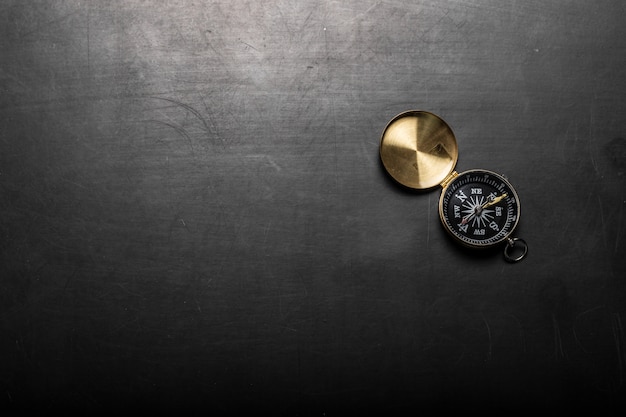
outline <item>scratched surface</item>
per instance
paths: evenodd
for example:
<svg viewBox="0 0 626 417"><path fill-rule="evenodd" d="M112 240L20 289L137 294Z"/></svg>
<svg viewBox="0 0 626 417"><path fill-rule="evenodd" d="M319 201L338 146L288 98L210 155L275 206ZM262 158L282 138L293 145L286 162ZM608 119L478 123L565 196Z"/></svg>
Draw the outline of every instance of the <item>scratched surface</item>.
<svg viewBox="0 0 626 417"><path fill-rule="evenodd" d="M626 30L623 1L331 1L44 1L2 0L0 12L0 407L15 410L202 410L217 414L246 410L284 415L336 415L346 411L501 410L506 415L522 409L562 411L566 406L623 413L626 390L626 78ZM477 255L457 248L442 231L437 212L439 191L416 194L399 189L385 174L377 158L380 133L391 117L409 108L435 111L452 126L459 144L458 171L481 167L505 174L520 194L522 215L517 234L531 246L528 258L516 265L505 264L499 252Z"/></svg>

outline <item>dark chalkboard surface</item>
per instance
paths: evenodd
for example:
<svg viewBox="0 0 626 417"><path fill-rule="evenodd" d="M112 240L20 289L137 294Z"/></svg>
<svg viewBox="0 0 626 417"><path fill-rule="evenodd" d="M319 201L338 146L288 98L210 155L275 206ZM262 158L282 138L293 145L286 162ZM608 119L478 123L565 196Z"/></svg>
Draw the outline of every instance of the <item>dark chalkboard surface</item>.
<svg viewBox="0 0 626 417"><path fill-rule="evenodd" d="M517 413L574 409L623 414L626 390L626 100L626 28L622 1L306 1L8 1L0 3L0 409L15 411L199 411L209 415L249 412L283 415L330 415L374 411L389 415L438 411ZM444 232L436 212L440 190L417 193L399 187L384 171L378 155L381 133L392 116L409 109L427 110L442 116L455 132L460 152L456 170L487 169L504 174L515 185L521 201L521 219L516 234L529 242L529 256L518 264L505 263L499 251L478 253L458 247Z"/></svg>

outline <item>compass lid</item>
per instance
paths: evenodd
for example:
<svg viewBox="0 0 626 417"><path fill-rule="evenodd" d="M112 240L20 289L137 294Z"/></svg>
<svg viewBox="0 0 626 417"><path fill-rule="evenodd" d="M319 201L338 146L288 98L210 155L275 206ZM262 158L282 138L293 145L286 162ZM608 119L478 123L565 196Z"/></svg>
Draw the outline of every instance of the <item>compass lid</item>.
<svg viewBox="0 0 626 417"><path fill-rule="evenodd" d="M456 139L452 130L445 121L435 114L426 111L410 110L395 116L388 124L383 132L380 145L380 156L383 164L388 173L399 183L410 188L422 190L428 189L441 184L444 180L453 170L458 159L458 149Z"/></svg>

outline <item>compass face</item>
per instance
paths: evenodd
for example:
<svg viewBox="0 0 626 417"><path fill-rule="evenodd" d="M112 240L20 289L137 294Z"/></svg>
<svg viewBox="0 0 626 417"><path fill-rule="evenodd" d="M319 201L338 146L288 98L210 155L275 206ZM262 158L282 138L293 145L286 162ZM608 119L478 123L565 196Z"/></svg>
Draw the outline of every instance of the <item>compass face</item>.
<svg viewBox="0 0 626 417"><path fill-rule="evenodd" d="M442 192L439 203L439 210L441 221L448 232L457 240L467 246L477 248L486 248L500 243L507 239L514 230L518 222L520 214L520 206L517 194L509 182L499 174L484 170L470 170L457 175Z"/></svg>

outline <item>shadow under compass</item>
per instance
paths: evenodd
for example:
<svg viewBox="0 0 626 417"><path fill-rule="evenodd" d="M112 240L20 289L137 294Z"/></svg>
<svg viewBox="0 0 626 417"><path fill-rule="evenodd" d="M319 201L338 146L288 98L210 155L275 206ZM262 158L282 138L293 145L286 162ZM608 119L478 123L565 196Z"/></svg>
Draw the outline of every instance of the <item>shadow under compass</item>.
<svg viewBox="0 0 626 417"><path fill-rule="evenodd" d="M504 261L504 250L506 243L490 247L482 248L476 248L465 246L459 243L448 233L441 226L440 230L441 234L445 235L445 239L451 252L466 260L481 261L487 261L491 262L495 260L500 260Z"/></svg>
<svg viewBox="0 0 626 417"><path fill-rule="evenodd" d="M514 237L509 238L514 242L512 247L505 241L497 245L484 248L475 248L462 245L457 242L450 234L445 232L445 229L440 232L445 235L445 239L449 244L450 249L459 256L468 260L489 261L500 260L507 263L516 263L521 261L527 257L528 253L528 248L527 244L523 239Z"/></svg>

